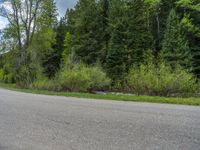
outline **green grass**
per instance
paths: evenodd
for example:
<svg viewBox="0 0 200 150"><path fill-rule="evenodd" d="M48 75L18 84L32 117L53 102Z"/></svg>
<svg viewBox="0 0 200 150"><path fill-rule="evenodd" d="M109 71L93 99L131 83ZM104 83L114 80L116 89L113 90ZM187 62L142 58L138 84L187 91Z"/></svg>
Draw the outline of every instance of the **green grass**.
<svg viewBox="0 0 200 150"><path fill-rule="evenodd" d="M11 90L29 93L42 94L47 95L62 96L71 97L84 98L97 99L112 100L121 101L138 102L142 102L157 103L172 104L189 105L193 105L200 106L200 98L170 98L166 97L150 96L140 96L124 95L120 95L108 94L104 95L98 94L80 93L61 92L55 92L43 90L24 89L20 89L15 86L17 85L12 84L8 84L0 83L0 87Z"/></svg>

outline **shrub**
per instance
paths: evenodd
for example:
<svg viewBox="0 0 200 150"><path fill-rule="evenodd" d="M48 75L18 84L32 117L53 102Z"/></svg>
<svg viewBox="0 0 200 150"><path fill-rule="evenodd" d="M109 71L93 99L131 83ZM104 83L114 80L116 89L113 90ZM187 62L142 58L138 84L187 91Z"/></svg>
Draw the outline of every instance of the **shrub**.
<svg viewBox="0 0 200 150"><path fill-rule="evenodd" d="M50 80L46 78L42 78L40 79L39 79L33 82L30 86L30 88L37 89L37 90L41 90L56 91L61 91L61 87L58 82L54 80Z"/></svg>
<svg viewBox="0 0 200 150"><path fill-rule="evenodd" d="M43 77L43 73L42 72L43 70L39 64L35 63L29 63L31 64L27 64L20 67L17 71L15 77L17 86L21 88L29 88L35 81L40 80L41 77Z"/></svg>
<svg viewBox="0 0 200 150"><path fill-rule="evenodd" d="M111 80L107 77L105 72L104 72L98 67L90 67L92 68L88 68L88 73L90 77L90 79L92 83L90 89L91 91L98 90L104 90L106 88L110 86Z"/></svg>
<svg viewBox="0 0 200 150"><path fill-rule="evenodd" d="M163 63L162 63L157 66L153 64L143 65L138 66L140 67L134 67L131 69L127 78L127 82L131 92L135 92L137 94L158 95L163 96L171 96L178 93L179 94L192 93L196 92L197 88L197 81L195 77L191 74L177 65L176 67L172 69L172 68Z"/></svg>
<svg viewBox="0 0 200 150"><path fill-rule="evenodd" d="M106 77L106 75L100 68L96 67L90 67L83 65L78 65L70 69L68 68L62 71L58 76L57 80L60 84L63 90L67 91L80 92L84 92L96 90L101 90L110 84L110 80Z"/></svg>
<svg viewBox="0 0 200 150"><path fill-rule="evenodd" d="M15 77L16 73L13 68L10 64L6 64L3 66L2 73L3 74L1 74L3 78L2 79L3 82L8 83L14 83L15 81Z"/></svg>
<svg viewBox="0 0 200 150"><path fill-rule="evenodd" d="M4 73L3 69L0 69L0 82L4 81Z"/></svg>

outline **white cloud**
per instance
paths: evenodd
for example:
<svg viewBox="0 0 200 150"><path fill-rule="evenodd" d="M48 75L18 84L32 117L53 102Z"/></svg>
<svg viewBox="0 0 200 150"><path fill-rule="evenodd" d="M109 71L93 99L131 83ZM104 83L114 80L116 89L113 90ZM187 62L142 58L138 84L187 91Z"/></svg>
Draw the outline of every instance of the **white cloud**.
<svg viewBox="0 0 200 150"><path fill-rule="evenodd" d="M58 10L60 15L63 16L65 13L66 12L67 8L71 8L74 7L77 2L77 0L55 0L57 4ZM6 28L4 27L6 26L8 22L5 18L1 17L0 18L0 29ZM9 2L3 2L5 3L0 3L0 7L1 6L5 7L8 11L10 8L11 7Z"/></svg>
<svg viewBox="0 0 200 150"><path fill-rule="evenodd" d="M7 19L3 17L0 17L0 29L1 29L5 28L8 23ZM10 2L3 2L5 3L0 3L0 7L4 7L6 10L10 10L11 9L11 5Z"/></svg>
<svg viewBox="0 0 200 150"><path fill-rule="evenodd" d="M11 8L12 7L10 2L5 2L1 4L0 5L0 6L6 8L4 9L10 10Z"/></svg>
<svg viewBox="0 0 200 150"><path fill-rule="evenodd" d="M1 29L5 28L8 22L5 18L1 17L0 18L0 29Z"/></svg>
<svg viewBox="0 0 200 150"><path fill-rule="evenodd" d="M59 12L59 13L62 17L65 13L67 9L67 8L71 8L74 7L77 2L77 0L54 0L56 1Z"/></svg>

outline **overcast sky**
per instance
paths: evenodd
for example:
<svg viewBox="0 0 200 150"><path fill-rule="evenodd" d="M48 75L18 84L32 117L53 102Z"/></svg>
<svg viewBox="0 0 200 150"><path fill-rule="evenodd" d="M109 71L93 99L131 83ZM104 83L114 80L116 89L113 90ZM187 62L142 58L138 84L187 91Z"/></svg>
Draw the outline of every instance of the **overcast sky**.
<svg viewBox="0 0 200 150"><path fill-rule="evenodd" d="M71 8L74 7L77 1L78 0L56 0L58 9L61 16L63 16L65 13L67 8Z"/></svg>
<svg viewBox="0 0 200 150"><path fill-rule="evenodd" d="M60 15L63 16L65 13L67 8L71 8L74 7L77 1L78 0L55 0L57 4L58 10ZM1 17L0 18L0 28L1 30L4 26L5 27L7 21L5 21L7 20ZM1 0L0 1L1 3Z"/></svg>

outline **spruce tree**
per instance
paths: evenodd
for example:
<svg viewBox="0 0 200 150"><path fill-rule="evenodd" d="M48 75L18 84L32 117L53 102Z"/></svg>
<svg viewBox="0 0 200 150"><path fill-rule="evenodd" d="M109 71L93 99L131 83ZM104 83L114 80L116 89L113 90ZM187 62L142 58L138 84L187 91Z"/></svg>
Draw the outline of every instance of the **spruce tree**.
<svg viewBox="0 0 200 150"><path fill-rule="evenodd" d="M112 32L110 41L109 45L109 49L107 57L107 61L106 66L107 72L109 76L113 81L113 82L120 83L122 82L126 72L128 57L125 56L127 56L126 53L127 50L126 45L123 44L125 36L126 36L121 29L123 25L123 23L119 23L114 31ZM125 26L124 27L125 29Z"/></svg>
<svg viewBox="0 0 200 150"><path fill-rule="evenodd" d="M139 0L131 1L113 0L111 4L111 9L109 13L109 25L110 23L109 31L111 31L111 38L109 42L109 48L107 60L107 71L110 77L114 80L123 80L125 76L124 76L132 65L143 63L145 54L147 50L152 48L153 42L150 25L149 24L149 15L145 12L148 10L144 2Z"/></svg>
<svg viewBox="0 0 200 150"><path fill-rule="evenodd" d="M60 68L60 64L62 64L62 54L64 50L64 42L66 35L66 34L68 30L65 18L61 18L58 24L55 29L56 35L56 42L53 46L54 52L55 50L54 56L52 60L52 62L53 62L56 69L57 70Z"/></svg>
<svg viewBox="0 0 200 150"><path fill-rule="evenodd" d="M109 46L107 58L106 69L109 76L115 83L122 83L124 78L127 71L127 67L128 63L130 60L128 48L128 35L127 37L128 31L129 19L127 6L125 2L117 0L113 0L111 6L112 8L109 13L110 17L109 16L109 21L110 25L109 30L112 31L110 34L111 37L109 41Z"/></svg>
<svg viewBox="0 0 200 150"><path fill-rule="evenodd" d="M184 35L181 30L181 27L180 20L174 9L172 9L167 20L167 25L165 33L164 38L162 45L162 49L163 57L169 64L173 66L177 64L178 64L186 68L192 67L191 66L191 55L190 48L189 48L187 40L186 40Z"/></svg>
<svg viewBox="0 0 200 150"><path fill-rule="evenodd" d="M177 3L177 5L181 12L183 17L181 22L187 34L187 38L189 42L190 50L191 48L192 58L192 68L194 73L199 77L200 77L200 39L200 9L199 0L194 0L190 1L186 0L178 0Z"/></svg>
<svg viewBox="0 0 200 150"><path fill-rule="evenodd" d="M41 15L40 15L38 20L39 20L38 22L40 23L40 27L39 29L47 28L51 28L51 29L55 27L57 23L57 18L58 14L56 4L54 0L42 0L41 5Z"/></svg>
<svg viewBox="0 0 200 150"><path fill-rule="evenodd" d="M99 28L98 25L98 13L97 4L95 0L80 0L76 6L76 9L72 16L73 18L72 24L70 26L73 33L72 34L72 47L75 51L76 54L80 60L87 64L95 64L98 59L100 52L100 44L98 38L98 32L97 32Z"/></svg>
<svg viewBox="0 0 200 150"><path fill-rule="evenodd" d="M139 65L137 64L143 63L145 53L150 49L153 49L153 37L151 27L150 19L151 19L147 12L149 11L148 8L148 7L144 1L138 0L134 0L136 1L132 1L128 4L129 8L129 13L128 11L129 19L128 26L127 37L128 47L130 51L131 61L130 59L129 67L133 65L134 64Z"/></svg>
<svg viewBox="0 0 200 150"><path fill-rule="evenodd" d="M104 66L106 62L106 56L108 52L108 44L110 37L109 31L108 29L109 25L109 21L108 19L109 15L110 1L108 0L100 0L98 3L98 15L99 13L97 21L98 28L97 31L97 39L100 46L99 49L100 47L99 54L100 54L98 60L99 58L99 60L102 64Z"/></svg>

